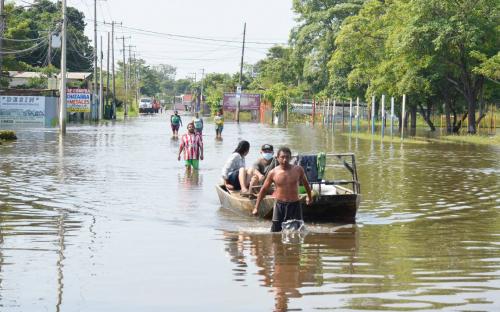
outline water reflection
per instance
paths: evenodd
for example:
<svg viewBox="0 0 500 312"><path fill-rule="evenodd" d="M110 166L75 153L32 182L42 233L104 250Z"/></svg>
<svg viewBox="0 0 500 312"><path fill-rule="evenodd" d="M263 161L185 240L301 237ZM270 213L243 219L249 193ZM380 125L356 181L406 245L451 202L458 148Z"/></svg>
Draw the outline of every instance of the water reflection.
<svg viewBox="0 0 500 312"><path fill-rule="evenodd" d="M234 280L245 286L248 282L248 269L251 261L257 268L257 272L261 286L272 289L274 296L274 311L289 311L291 299L302 298L305 294L303 289L307 287L320 287L325 284L324 274L327 269L327 263L333 261L338 264L338 269L348 274L352 274L356 271L353 263L357 253L357 226L354 225L338 229L333 234L305 233L301 243L290 244L283 234L253 234L241 232L231 232L225 231L223 234L227 252L234 266L233 270Z"/></svg>
<svg viewBox="0 0 500 312"><path fill-rule="evenodd" d="M178 176L178 184L183 191L188 191L192 189L196 189L202 187L203 185L203 175L199 173L201 172L198 170L185 170L184 173L179 173Z"/></svg>

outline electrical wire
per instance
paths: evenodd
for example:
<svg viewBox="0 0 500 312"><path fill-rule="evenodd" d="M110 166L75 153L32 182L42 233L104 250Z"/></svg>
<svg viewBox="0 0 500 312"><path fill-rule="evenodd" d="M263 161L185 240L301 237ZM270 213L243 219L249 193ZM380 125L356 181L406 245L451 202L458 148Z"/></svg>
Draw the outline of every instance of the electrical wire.
<svg viewBox="0 0 500 312"><path fill-rule="evenodd" d="M28 52L33 51L37 49L45 43L49 42L48 41L48 39L47 39L40 41L40 42L33 46L22 50L1 51L0 50L0 54L4 55L8 55L15 54L15 55L22 54Z"/></svg>
<svg viewBox="0 0 500 312"><path fill-rule="evenodd" d="M7 38L3 37L2 39L0 36L0 40L16 42L31 42L40 40L44 37L35 38L31 39L17 39Z"/></svg>
<svg viewBox="0 0 500 312"><path fill-rule="evenodd" d="M229 39L220 39L207 37L197 36L184 35L171 33L162 32L150 30L127 26L122 25L121 28L129 30L127 33L132 33L145 35L162 36L169 37L173 39L175 38L195 40L202 41L215 42L232 43L236 43L241 44L242 42L241 40ZM270 45L289 45L285 42L274 42L256 41L246 40L245 44ZM94 19L86 19L86 20L94 22ZM97 23L102 23L101 21Z"/></svg>

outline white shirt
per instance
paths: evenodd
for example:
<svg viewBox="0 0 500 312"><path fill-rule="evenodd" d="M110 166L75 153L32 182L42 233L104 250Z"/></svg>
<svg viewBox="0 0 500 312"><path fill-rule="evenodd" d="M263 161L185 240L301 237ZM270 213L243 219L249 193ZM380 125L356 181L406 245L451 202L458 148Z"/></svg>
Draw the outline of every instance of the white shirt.
<svg viewBox="0 0 500 312"><path fill-rule="evenodd" d="M245 160L239 153L233 152L235 153L232 153L228 160L226 162L222 169L222 177L227 181L228 177L233 171L238 170L241 168L245 168Z"/></svg>

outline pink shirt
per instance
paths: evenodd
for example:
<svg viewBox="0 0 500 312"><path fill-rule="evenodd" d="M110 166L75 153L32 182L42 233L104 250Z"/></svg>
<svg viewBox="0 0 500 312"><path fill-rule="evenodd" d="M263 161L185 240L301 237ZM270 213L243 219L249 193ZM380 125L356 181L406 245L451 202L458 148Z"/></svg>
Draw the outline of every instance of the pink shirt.
<svg viewBox="0 0 500 312"><path fill-rule="evenodd" d="M185 148L184 149L184 158L185 160L194 159L199 159L201 149L203 148L203 142L201 136L198 134L192 134L188 133L183 135L181 141L181 147Z"/></svg>

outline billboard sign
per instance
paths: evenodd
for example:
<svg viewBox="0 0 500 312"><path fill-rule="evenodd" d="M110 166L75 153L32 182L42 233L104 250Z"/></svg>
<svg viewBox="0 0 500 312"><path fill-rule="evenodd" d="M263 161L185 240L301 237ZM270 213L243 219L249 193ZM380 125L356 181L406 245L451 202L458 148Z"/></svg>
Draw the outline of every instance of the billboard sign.
<svg viewBox="0 0 500 312"><path fill-rule="evenodd" d="M91 97L90 93L88 89L67 89L67 112L82 112L87 113L91 111Z"/></svg>
<svg viewBox="0 0 500 312"><path fill-rule="evenodd" d="M0 123L22 123L45 124L45 97L39 96L0 96Z"/></svg>
<svg viewBox="0 0 500 312"><path fill-rule="evenodd" d="M229 111L236 111L237 106L240 99L240 111L259 110L260 108L260 94L250 94L242 93L238 99L238 93L225 93L223 101L223 109Z"/></svg>

